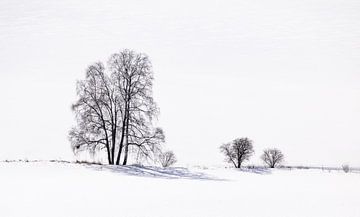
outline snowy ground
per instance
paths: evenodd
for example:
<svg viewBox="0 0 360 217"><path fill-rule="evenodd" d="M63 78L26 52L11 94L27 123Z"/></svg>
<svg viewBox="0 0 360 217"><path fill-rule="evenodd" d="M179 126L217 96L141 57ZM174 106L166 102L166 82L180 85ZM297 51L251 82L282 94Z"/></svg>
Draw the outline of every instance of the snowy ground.
<svg viewBox="0 0 360 217"><path fill-rule="evenodd" d="M272 216L281 217L292 216L327 216L337 216L356 217L360 216L359 196L360 192L360 174L355 172L345 174L343 171L285 169L240 171L235 169L189 169L181 168L163 169L151 167L139 167L135 166L115 167L61 163L41 162L34 163L14 162L10 163L0 162L0 216L63 216L69 217L74 216L111 216L138 217L207 216L227 216L257 216L261 217Z"/></svg>

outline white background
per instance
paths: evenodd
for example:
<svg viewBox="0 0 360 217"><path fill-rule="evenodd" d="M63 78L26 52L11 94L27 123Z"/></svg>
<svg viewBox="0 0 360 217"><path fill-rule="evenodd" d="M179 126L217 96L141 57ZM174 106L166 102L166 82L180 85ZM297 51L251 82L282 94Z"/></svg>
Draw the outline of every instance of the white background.
<svg viewBox="0 0 360 217"><path fill-rule="evenodd" d="M248 137L253 140L256 154L249 163L259 163L259 156L265 147L277 147L284 152L288 164L339 166L344 163L360 167L360 2L356 0L314 0L292 1L284 0L202 1L147 1L143 0L127 1L52 1L42 0L26 1L0 0L0 159L26 158L31 159L69 159L73 157L67 137L68 130L74 123L70 106L76 98L75 91L76 80L84 78L84 69L91 63L98 60L106 61L109 55L124 48L128 48L147 53L151 58L155 74L155 98L161 110L158 124L164 128L167 138L167 147L174 150L178 156L179 164L219 164L224 161L217 148L222 144L238 137Z"/></svg>

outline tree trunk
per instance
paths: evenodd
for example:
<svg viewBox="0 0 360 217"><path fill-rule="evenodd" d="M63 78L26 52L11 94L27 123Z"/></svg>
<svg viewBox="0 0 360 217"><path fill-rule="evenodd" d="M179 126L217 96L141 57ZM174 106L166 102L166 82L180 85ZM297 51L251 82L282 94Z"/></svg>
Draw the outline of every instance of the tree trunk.
<svg viewBox="0 0 360 217"><path fill-rule="evenodd" d="M125 154L123 162L123 165L126 165L127 164L128 156L128 152L129 146L128 148L129 142L129 131L130 115L130 94L129 92L127 99L128 97L127 112L126 129L126 139L125 150ZM131 82L131 79L130 80Z"/></svg>
<svg viewBox="0 0 360 217"><path fill-rule="evenodd" d="M128 147L129 141L128 143L129 135L129 122L130 116L129 112L130 106L128 106L128 113L127 117L128 115L126 126L126 139L125 150L125 154L123 162L123 165L126 165L127 164L128 154Z"/></svg>
<svg viewBox="0 0 360 217"><path fill-rule="evenodd" d="M106 146L108 161L109 164L112 164L112 160L110 150L109 142L109 138L106 130L105 123L104 119L102 118L103 125L103 129L105 133L106 142Z"/></svg>
<svg viewBox="0 0 360 217"><path fill-rule="evenodd" d="M127 79L127 83L125 95L125 117L123 123L122 133L120 149L122 149L124 141L124 137L126 137L125 152L124 160L123 161L123 165L126 165L128 156L128 130L130 115L130 97L131 83L131 79L130 77L128 81ZM120 163L120 153L118 156L117 163L118 166ZM118 152L121 153L120 151ZM126 71L127 73L127 70Z"/></svg>
<svg viewBox="0 0 360 217"><path fill-rule="evenodd" d="M123 163L122 165L127 165L128 151L128 144L126 144L125 147L125 151L124 155L125 153Z"/></svg>
<svg viewBox="0 0 360 217"><path fill-rule="evenodd" d="M124 121L123 119L122 128L121 138L120 141L119 147L116 163L116 165L120 165L120 160L123 147L124 138L125 134L125 130L126 116L125 117Z"/></svg>
<svg viewBox="0 0 360 217"><path fill-rule="evenodd" d="M126 102L124 114L124 118L122 122L122 128L121 137L120 141L118 154L117 156L116 165L120 165L120 160L122 152L124 142L125 132L126 125L128 117L127 113L126 109L127 111L127 105L128 103Z"/></svg>
<svg viewBox="0 0 360 217"><path fill-rule="evenodd" d="M241 163L242 155L240 154L238 154L238 160L237 158L238 162L238 168L241 168L241 165L242 161Z"/></svg>
<svg viewBox="0 0 360 217"><path fill-rule="evenodd" d="M112 164L112 161L109 148L110 147L106 146L107 152L108 164Z"/></svg>
<svg viewBox="0 0 360 217"><path fill-rule="evenodd" d="M114 157L115 159L115 153L116 137L116 129L117 131L116 127L116 123L115 121L115 125L112 130L112 143L111 156L112 164L115 164Z"/></svg>

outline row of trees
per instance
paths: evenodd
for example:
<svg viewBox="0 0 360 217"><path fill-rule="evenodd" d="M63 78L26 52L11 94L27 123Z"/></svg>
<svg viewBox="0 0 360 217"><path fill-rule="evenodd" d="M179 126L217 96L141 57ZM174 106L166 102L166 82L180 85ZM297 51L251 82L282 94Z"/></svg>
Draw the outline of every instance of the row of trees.
<svg viewBox="0 0 360 217"><path fill-rule="evenodd" d="M164 168L173 165L176 161L175 154L171 151L162 152L162 145L165 140L163 129L153 126L153 120L159 115L159 110L152 96L153 74L151 63L147 55L125 49L110 56L106 64L98 61L87 68L85 78L77 82L77 101L71 106L76 118L76 126L69 131L69 139L75 154L84 151L92 153L106 153L107 164L126 165L130 156L133 155L137 162L149 158L159 162ZM227 161L238 168L254 153L252 141L247 138L240 138L221 146L220 150L225 156ZM278 149L266 149L261 157L268 166L273 168L281 163L284 157Z"/></svg>
<svg viewBox="0 0 360 217"><path fill-rule="evenodd" d="M229 143L226 143L220 146L220 151L225 155L225 159L228 163L232 163L236 168L241 168L242 163L248 160L254 154L253 143L251 139L245 138L238 138ZM280 150L274 148L272 149L265 149L262 153L261 158L265 164L271 168L274 168L280 165L284 160L284 156Z"/></svg>
<svg viewBox="0 0 360 217"><path fill-rule="evenodd" d="M164 162L168 153L162 153L161 146L165 139L164 133L162 129L153 126L153 120L157 117L159 110L152 96L153 78L153 73L151 63L147 55L129 50L123 50L110 56L105 66L102 62L97 62L89 66L86 71L86 78L77 82L77 93L78 99L72 106L76 119L76 126L69 131L69 138L73 151L76 153L86 150L92 153L106 152L107 164L126 165L131 154L138 160L143 159L160 157Z"/></svg>

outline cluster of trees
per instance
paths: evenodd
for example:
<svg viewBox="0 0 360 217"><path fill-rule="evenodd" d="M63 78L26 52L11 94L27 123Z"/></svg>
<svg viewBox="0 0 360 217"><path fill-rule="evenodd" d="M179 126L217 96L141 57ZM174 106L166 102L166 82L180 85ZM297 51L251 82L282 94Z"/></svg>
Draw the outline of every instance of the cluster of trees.
<svg viewBox="0 0 360 217"><path fill-rule="evenodd" d="M254 153L253 145L253 141L247 138L238 138L229 143L226 143L220 146L220 151L225 155L225 159L228 163L232 163L236 168L241 168L243 162L247 161ZM272 149L265 149L261 157L262 161L270 168L274 168L280 165L284 160L284 156L280 150L274 148Z"/></svg>
<svg viewBox="0 0 360 217"><path fill-rule="evenodd" d="M77 93L78 99L72 106L76 119L76 126L70 130L69 137L74 153L86 150L91 153L106 152L107 163L117 165L121 164L126 165L131 154L138 160L151 158L152 159L159 158L164 159L164 165L167 166L176 161L175 154L170 155L171 160L169 160L169 152L162 153L161 146L165 139L164 133L162 129L153 126L153 120L157 117L159 110L152 96L153 78L153 73L151 63L147 55L142 53L138 53L127 49L111 55L106 65L101 62L97 62L89 66L86 71L86 78L77 82Z"/></svg>
<svg viewBox="0 0 360 217"><path fill-rule="evenodd" d="M92 153L105 153L108 164L119 165L126 165L130 156L133 155L138 162L144 159L151 159L158 162L164 167L172 166L177 161L175 155L172 151L162 151L162 144L165 140L163 129L153 126L153 120L159 115L159 110L152 96L153 74L151 63L147 55L125 49L110 56L105 66L102 62L97 62L89 66L86 70L86 75L84 79L77 82L77 101L71 106L76 118L76 126L69 131L69 138L74 154L84 151ZM254 153L252 140L246 138L239 138L223 145L219 148L225 156L227 162L232 163L236 168L240 168L243 162L248 160ZM283 154L277 149L265 149L261 157L265 164L272 168L280 165L284 158Z"/></svg>

